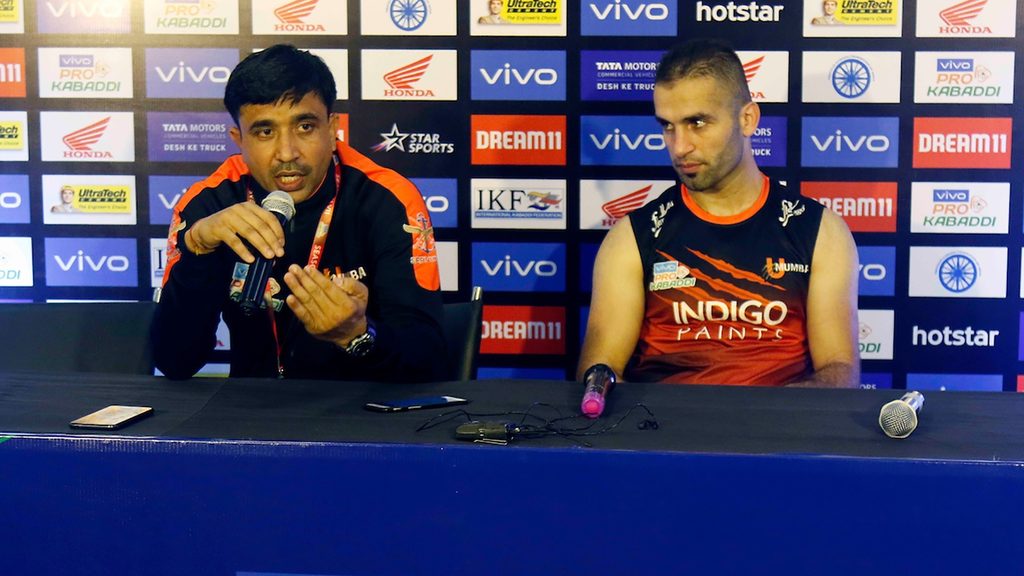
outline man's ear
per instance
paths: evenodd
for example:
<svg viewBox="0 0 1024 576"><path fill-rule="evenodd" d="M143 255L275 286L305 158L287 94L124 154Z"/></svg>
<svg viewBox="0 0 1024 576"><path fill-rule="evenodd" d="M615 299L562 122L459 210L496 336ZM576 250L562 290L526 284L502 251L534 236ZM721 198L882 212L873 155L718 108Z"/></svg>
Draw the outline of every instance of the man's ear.
<svg viewBox="0 0 1024 576"><path fill-rule="evenodd" d="M229 136L240 150L242 146L241 141L242 136L240 131L237 126L232 126L229 130Z"/></svg>
<svg viewBox="0 0 1024 576"><path fill-rule="evenodd" d="M743 135L748 138L752 136L758 127L760 118L760 110L757 102L748 102L740 108L739 121Z"/></svg>

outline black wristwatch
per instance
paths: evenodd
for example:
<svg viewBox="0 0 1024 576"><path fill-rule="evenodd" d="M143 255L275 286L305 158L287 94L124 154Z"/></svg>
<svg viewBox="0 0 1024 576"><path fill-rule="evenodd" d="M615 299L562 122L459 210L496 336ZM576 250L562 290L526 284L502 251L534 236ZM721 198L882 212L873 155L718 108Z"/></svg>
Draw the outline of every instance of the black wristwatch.
<svg viewBox="0 0 1024 576"><path fill-rule="evenodd" d="M367 325L366 332L352 339L348 345L343 350L349 355L353 357L363 357L371 352L375 344L376 336L376 332L372 322L367 319Z"/></svg>

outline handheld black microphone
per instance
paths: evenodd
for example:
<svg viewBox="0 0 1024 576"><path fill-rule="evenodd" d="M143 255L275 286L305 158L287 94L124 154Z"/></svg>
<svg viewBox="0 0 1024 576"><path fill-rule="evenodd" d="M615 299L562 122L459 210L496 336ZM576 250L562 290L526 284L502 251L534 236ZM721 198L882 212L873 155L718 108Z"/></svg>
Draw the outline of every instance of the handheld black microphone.
<svg viewBox="0 0 1024 576"><path fill-rule="evenodd" d="M267 259L250 247L255 256L255 260L249 265L243 286L241 287L240 306L245 315L252 315L264 305L264 295L274 264L274 259ZM282 226L290 220L295 214L294 201L290 195L282 191L273 191L261 203L262 208L274 214Z"/></svg>
<svg viewBox="0 0 1024 576"><path fill-rule="evenodd" d="M595 364L586 370L584 377L585 390L581 402L581 413L590 418L596 418L601 415L605 407L606 396L613 389L616 382L615 372L608 366L604 364Z"/></svg>
<svg viewBox="0 0 1024 576"><path fill-rule="evenodd" d="M881 409L878 423L887 436L894 438L906 438L915 430L918 424L918 417L924 402L924 396L918 391L909 391L899 399L886 403Z"/></svg>

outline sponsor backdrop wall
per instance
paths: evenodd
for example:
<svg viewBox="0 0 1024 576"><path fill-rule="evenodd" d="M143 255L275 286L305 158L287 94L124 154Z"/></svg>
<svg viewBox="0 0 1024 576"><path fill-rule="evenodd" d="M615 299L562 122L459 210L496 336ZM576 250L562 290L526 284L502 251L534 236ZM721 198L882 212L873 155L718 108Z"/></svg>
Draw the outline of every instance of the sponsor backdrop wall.
<svg viewBox="0 0 1024 576"><path fill-rule="evenodd" d="M1019 390L1024 356L1024 299L1020 139L1012 129L1023 120L1016 103L1018 35L1016 0L812 0L506 0L495 18L481 0L0 0L0 299L7 301L149 299L161 276L169 211L183 190L234 151L220 99L230 69L246 54L281 41L310 49L325 59L337 78L343 139L419 184L433 216L447 299L466 299L473 284L486 288L482 376L566 378L572 374L586 322L593 258L606 229L675 181L650 102L655 62L679 37L725 37L737 47L764 118L753 145L763 171L840 213L853 230L860 249L860 346L867 387Z"/></svg>

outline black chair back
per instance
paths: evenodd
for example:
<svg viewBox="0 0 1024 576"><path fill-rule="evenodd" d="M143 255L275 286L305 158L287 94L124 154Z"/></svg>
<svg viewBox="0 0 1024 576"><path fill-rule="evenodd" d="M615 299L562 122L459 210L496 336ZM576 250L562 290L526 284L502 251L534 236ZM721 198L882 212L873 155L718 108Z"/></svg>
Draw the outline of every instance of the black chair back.
<svg viewBox="0 0 1024 576"><path fill-rule="evenodd" d="M480 346L482 324L482 287L473 287L470 301L444 304L443 332L448 351L449 373L452 379L463 381L475 379Z"/></svg>
<svg viewBox="0 0 1024 576"><path fill-rule="evenodd" d="M155 302L76 302L60 303L0 304L0 371L84 372L152 375L154 370L149 335L150 326L156 307Z"/></svg>

